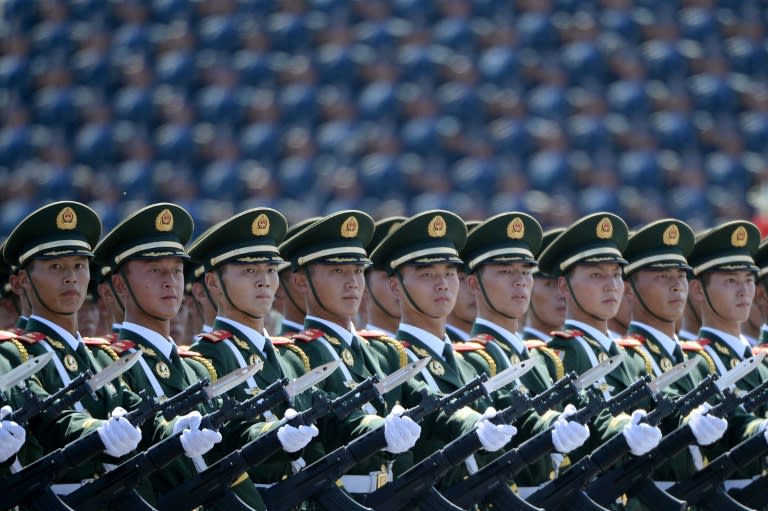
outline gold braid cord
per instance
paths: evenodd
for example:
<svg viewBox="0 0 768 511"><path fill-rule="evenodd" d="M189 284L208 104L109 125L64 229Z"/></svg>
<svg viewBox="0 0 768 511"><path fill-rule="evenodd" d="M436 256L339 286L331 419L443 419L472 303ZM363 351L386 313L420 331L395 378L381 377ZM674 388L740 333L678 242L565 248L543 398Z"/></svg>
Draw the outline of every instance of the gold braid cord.
<svg viewBox="0 0 768 511"><path fill-rule="evenodd" d="M19 352L21 358L21 362L26 362L29 358L29 354L24 345L17 339L13 338L14 339L9 339L9 342L13 343L16 347Z"/></svg>
<svg viewBox="0 0 768 511"><path fill-rule="evenodd" d="M287 344L280 346L286 348L295 353L300 359L303 365L305 371L311 371L311 366L310 361L308 357L303 350L294 344Z"/></svg>
<svg viewBox="0 0 768 511"><path fill-rule="evenodd" d="M213 364L207 359L201 356L193 356L189 357L185 357L198 362L203 365L210 375L211 377L211 383L217 382L218 376L217 372Z"/></svg>
<svg viewBox="0 0 768 511"><path fill-rule="evenodd" d="M545 346L535 347L534 349L540 352L544 356L551 360L554 365L555 369L555 380L561 380L564 376L564 366L562 361L554 350Z"/></svg>
<svg viewBox="0 0 768 511"><path fill-rule="evenodd" d="M496 363L490 355L486 352L484 348L480 348L472 352L476 353L484 359L489 367L489 372L490 372L489 376L492 377L497 374L497 367Z"/></svg>
<svg viewBox="0 0 768 511"><path fill-rule="evenodd" d="M402 368L406 366L408 362L408 358L405 349L400 342L395 339L385 336L374 339L385 343L393 347L396 351L399 358L399 367Z"/></svg>
<svg viewBox="0 0 768 511"><path fill-rule="evenodd" d="M101 349L107 353L112 359L113 360L117 360L120 358L116 351L113 349L108 345L103 345L105 346L98 346L100 350Z"/></svg>
<svg viewBox="0 0 768 511"><path fill-rule="evenodd" d="M633 346L632 349L642 357L644 361L646 372L647 375L652 375L653 373L652 361L650 357L641 346Z"/></svg>

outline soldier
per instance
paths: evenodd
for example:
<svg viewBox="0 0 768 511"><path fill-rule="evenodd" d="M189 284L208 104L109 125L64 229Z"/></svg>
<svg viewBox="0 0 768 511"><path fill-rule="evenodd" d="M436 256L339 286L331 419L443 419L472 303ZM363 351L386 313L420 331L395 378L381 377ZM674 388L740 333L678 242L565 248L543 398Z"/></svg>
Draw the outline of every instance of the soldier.
<svg viewBox="0 0 768 511"><path fill-rule="evenodd" d="M290 260L294 286L307 312L303 332L294 336L297 346L306 354L312 368L332 360L342 361L335 373L321 383L321 388L334 397L342 395L362 381L375 374L382 376L391 373L408 363L397 342L369 341L358 336L353 324L365 286L364 269L370 264L365 249L372 235L374 222L366 213L352 210L334 213L313 223L280 245L280 252L286 260ZM388 454L373 457L342 477L341 482L344 488L353 495L373 492L383 482L410 465L411 457L408 452L419 437L420 429L410 418L401 416L403 408L396 403L407 407L418 405L417 388L409 392L407 383L383 396L386 402L366 405L363 414L356 414L339 427L322 427L322 442L328 452L345 443L352 437L384 425ZM404 454L394 458L390 454Z"/></svg>
<svg viewBox="0 0 768 511"><path fill-rule="evenodd" d="M628 263L624 268L625 280L625 296L630 308L631 319L627 336L639 342L651 362L653 375L659 376L677 364L691 358L701 358L702 362L690 376L677 381L673 387L681 395L690 391L715 369L713 361L699 344L691 342L680 342L675 333L675 323L680 320L685 309L688 292L688 273L692 268L687 264L686 257L693 247L694 233L685 223L674 219L664 219L652 223L635 232L630 238L623 254ZM689 449L674 458L656 473L657 478L671 481L689 477L702 468L704 458L697 445L690 445ZM725 420L702 413L706 408L702 407L691 413L688 422L699 446L712 444L723 435L728 424Z"/></svg>
<svg viewBox="0 0 768 511"><path fill-rule="evenodd" d="M676 322L677 334L680 339L684 341L695 341L698 337L698 332L701 327L701 313L689 297L687 301L683 316L679 322Z"/></svg>
<svg viewBox="0 0 768 511"><path fill-rule="evenodd" d="M14 366L26 361L29 357L51 352L55 357L36 375L46 392L56 392L84 371L98 372L103 366L88 350L78 332L77 313L85 299L89 278L89 260L92 256L91 248L99 238L102 224L93 210L77 202L64 201L50 204L35 211L20 222L5 242L3 256L7 264L18 267L18 286L31 304L31 312L24 335L4 339L0 346L0 354ZM136 448L142 437L141 432L121 416L138 404L139 398L128 390L118 379L95 392L95 396L86 396L75 405L75 411L88 413L62 416L62 420L47 425L45 433L37 436L46 453L93 430L97 431L105 447L106 458L76 466L51 489L58 494L66 494L77 488L86 480L104 473L104 463L112 463Z"/></svg>
<svg viewBox="0 0 768 511"><path fill-rule="evenodd" d="M523 330L524 339L538 340L546 342L551 338L550 332L562 328L565 318L566 307L564 297L557 286L557 277L543 274L537 265L532 268L534 280L529 307L526 313L526 324ZM542 237L541 250L545 249L559 234L563 232L565 228L555 228L544 232Z"/></svg>
<svg viewBox="0 0 768 511"><path fill-rule="evenodd" d="M534 253L538 252L542 237L542 229L534 218L523 213L510 212L497 215L487 220L471 231L461 254L468 270L467 285L476 298L479 312L472 328L470 341L485 346L485 351L493 360L498 372L521 360L532 359L536 364L535 368L520 379L519 390L534 396L547 390L553 383L547 367L548 363L557 365L562 374L562 364L556 354L541 341L524 343L518 332L521 319L528 308L533 283ZM553 442L559 452L564 454L580 446L589 436L589 428L578 423L558 420L560 414L550 410L539 419L545 425L555 424ZM515 478L522 494L531 493L529 487L548 481L552 473L556 473L563 456L557 456L552 461L548 456L541 459ZM485 371L488 364L484 356L478 356L478 352L468 351L464 357L480 371ZM576 411L571 404L567 409L570 414Z"/></svg>
<svg viewBox="0 0 768 511"><path fill-rule="evenodd" d="M99 270L99 274L91 278L97 278L97 292L102 313L106 321L109 325L109 329L101 334L112 342L117 341L117 336L121 328L121 324L125 314L125 308L120 298L116 292L112 284L111 271L109 267L94 265Z"/></svg>
<svg viewBox="0 0 768 511"><path fill-rule="evenodd" d="M637 349L640 343L624 343L626 347L618 345L609 337L607 322L618 310L623 292L622 267L626 262L620 254L627 242L628 228L622 219L610 213L595 213L578 220L557 237L539 256L539 266L544 273L558 276L558 286L566 301L565 331L554 332L548 346L558 351L566 372L575 371L580 374L604 360L623 351L625 355L620 367L605 377L605 382L616 392L623 390L648 371L643 352ZM614 418L605 412L594 420L591 437L598 440L618 432L623 433L633 454L640 455L656 446L661 437L660 429L638 422L645 412L636 409L631 418L625 415ZM610 397L607 385L603 393Z"/></svg>
<svg viewBox="0 0 768 511"><path fill-rule="evenodd" d="M458 267L459 284L459 291L454 308L448 316L446 324L446 331L452 342L461 342L468 341L470 337L470 331L477 315L477 300L475 294L468 288L467 281L468 272L466 266ZM481 223L480 221L469 221L465 223L468 232Z"/></svg>
<svg viewBox="0 0 768 511"><path fill-rule="evenodd" d="M0 259L0 328L4 330L8 330L15 327L21 312L19 306L19 297L14 293L10 282L10 278L12 271L11 267ZM0 252L3 250L0 244Z"/></svg>
<svg viewBox="0 0 768 511"><path fill-rule="evenodd" d="M302 297L299 290L295 286L292 276L293 272L290 262L284 262L279 265L279 287L276 294L273 307L282 316L280 332L280 336L289 336L302 331L306 312ZM302 230L321 218L319 217L311 217L290 226L286 232L285 240L289 239Z"/></svg>
<svg viewBox="0 0 768 511"><path fill-rule="evenodd" d="M201 265L188 261L185 265L185 271L187 276L184 280L188 280L188 290L186 294L191 305L190 310L190 314L195 316L195 324L200 323L199 327L191 330L190 333L194 334L198 332L207 333L213 330L212 324L216 315L217 307L210 292L206 286L204 280L205 268Z"/></svg>
<svg viewBox="0 0 768 511"><path fill-rule="evenodd" d="M183 249L193 230L192 217L180 206L168 203L159 203L144 207L127 217L101 240L95 250L97 263L112 269L112 284L126 310L118 341L112 346L123 351L144 350L143 359L123 376L126 381L133 389L146 389L154 398L163 399L174 395L203 378L216 379L217 373L210 363L192 351L178 350L170 334L170 320L176 315L183 297L183 261L189 257ZM193 472L207 465L202 456L223 440L220 432L199 428L201 412L194 411L169 423L163 423L154 428L148 441L153 442L178 432L182 432L182 444L189 459L178 459L153 475L152 481L157 493L167 491ZM246 477L235 482L233 489L249 506L263 509L263 503L255 487ZM222 451L228 451L240 446L241 424L230 425L221 428L227 439L222 444ZM211 412L211 407L202 405L201 410L205 413ZM208 458L216 458L214 452Z"/></svg>
<svg viewBox="0 0 768 511"><path fill-rule="evenodd" d="M464 264L458 255L466 240L467 233L465 224L459 217L449 211L436 210L420 213L408 219L386 237L372 253L373 264L386 269L390 285L400 302L401 320L396 336L412 360L432 356L431 361L420 377L436 393L449 393L457 390L480 373L465 359L469 350L485 352L484 347L474 343L452 344L446 333L446 319L455 306L459 285L458 269ZM503 388L495 395L493 400L481 399L474 402L473 410L466 408L448 419L448 428L440 423L431 428L436 431L423 435L413 452L417 461L437 450L459 433L476 427L485 452L494 452L505 446L518 430L512 425L493 425L487 420L495 414L494 406L504 408L510 404L511 395ZM441 486L448 486L466 473L463 467L456 467L442 479ZM473 455L466 461L466 469L473 471L479 462ZM482 410L483 416L474 410Z"/></svg>
<svg viewBox="0 0 768 511"><path fill-rule="evenodd" d="M277 380L286 377L293 380L308 369L296 353L304 354L286 338L274 340L285 348L282 353L276 350L264 327L265 318L272 307L273 297L278 285L277 268L282 261L277 248L285 235L286 221L279 212L268 208L256 208L241 213L209 230L190 246L189 253L191 259L204 268L204 284L219 309L211 332L201 334L191 348L210 361L218 374L225 374L258 361L265 363L263 369L230 393L239 400L245 400ZM261 464L250 472L253 480L258 484L274 483L292 474L292 465L298 468L304 462L281 455ZM315 426L301 426L297 428L287 424L278 436L286 453L299 452L318 433ZM312 406L308 394L295 397L295 406L303 410ZM308 462L315 461L322 453L321 447L315 443L312 450L304 453ZM287 410L282 406L281 415Z"/></svg>
<svg viewBox="0 0 768 511"><path fill-rule="evenodd" d="M609 335L614 339L618 339L625 336L629 325L631 315L630 312L630 306L623 294L619 309L616 315L608 321L608 325Z"/></svg>
<svg viewBox="0 0 768 511"><path fill-rule="evenodd" d="M400 305L389 287L388 278L384 270L371 265L366 271L365 276L366 283L363 303L368 303L366 308L368 315L366 329L370 331L380 331L390 337L394 337L394 333L397 329L400 319ZM368 247L368 253L372 252L385 236L407 218L396 216L386 218L375 222L373 235Z"/></svg>
<svg viewBox="0 0 768 511"><path fill-rule="evenodd" d="M760 317L761 324L757 338L757 345L762 346L768 344L768 279L765 278L768 276L768 241L764 240L759 246L755 258L755 264L759 267L754 302L760 313Z"/></svg>

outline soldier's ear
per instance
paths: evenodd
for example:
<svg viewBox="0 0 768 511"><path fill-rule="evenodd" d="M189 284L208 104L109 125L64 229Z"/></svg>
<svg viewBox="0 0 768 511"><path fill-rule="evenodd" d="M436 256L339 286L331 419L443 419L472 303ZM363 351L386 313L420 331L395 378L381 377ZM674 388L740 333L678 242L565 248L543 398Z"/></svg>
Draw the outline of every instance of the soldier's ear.
<svg viewBox="0 0 768 511"><path fill-rule="evenodd" d="M465 281L468 289L475 295L478 296L480 295L480 288L477 274L478 273L474 272L467 275Z"/></svg>
<svg viewBox="0 0 768 511"><path fill-rule="evenodd" d="M391 291L397 298L399 302L403 297L402 291L401 287L402 285L400 281L395 274L388 277L388 283Z"/></svg>
<svg viewBox="0 0 768 511"><path fill-rule="evenodd" d="M688 297L695 303L702 303L705 299L702 281L697 278L690 280L689 285L689 292Z"/></svg>
<svg viewBox="0 0 768 511"><path fill-rule="evenodd" d="M310 271L305 269L301 269L303 270L293 272L290 277L294 286L302 293L309 293L309 287L305 271Z"/></svg>
<svg viewBox="0 0 768 511"><path fill-rule="evenodd" d="M204 274L204 285L210 290L219 289L220 285L219 278L217 274L213 271L209 271ZM204 290L201 285L197 286L197 293L204 294Z"/></svg>

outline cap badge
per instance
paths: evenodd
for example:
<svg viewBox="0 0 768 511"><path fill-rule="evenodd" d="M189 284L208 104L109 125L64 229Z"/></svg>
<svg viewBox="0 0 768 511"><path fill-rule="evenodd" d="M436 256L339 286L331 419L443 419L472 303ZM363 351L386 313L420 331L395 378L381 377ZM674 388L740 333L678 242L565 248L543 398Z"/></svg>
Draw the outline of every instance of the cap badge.
<svg viewBox="0 0 768 511"><path fill-rule="evenodd" d="M663 244L670 246L676 246L679 242L679 231L677 225L673 224L666 228L663 234L662 238Z"/></svg>
<svg viewBox="0 0 768 511"><path fill-rule="evenodd" d="M63 230L71 230L77 228L77 216L75 212L71 207L67 206L61 210L58 214L56 218L56 225L58 229Z"/></svg>
<svg viewBox="0 0 768 511"><path fill-rule="evenodd" d="M341 230L341 236L345 238L353 238L357 236L359 227L356 217L350 216L342 223Z"/></svg>
<svg viewBox="0 0 768 511"><path fill-rule="evenodd" d="M157 216L155 220L155 227L157 231L164 232L170 232L173 228L174 220L172 212L166 208L161 211Z"/></svg>
<svg viewBox="0 0 768 511"><path fill-rule="evenodd" d="M731 238L731 243L733 247L742 247L746 246L748 239L748 234L746 229L744 226L740 226L733 231Z"/></svg>
<svg viewBox="0 0 768 511"><path fill-rule="evenodd" d="M254 220L251 227L252 234L255 236L264 236L268 234L270 227L270 223L269 219L267 215L261 212Z"/></svg>
<svg viewBox="0 0 768 511"><path fill-rule="evenodd" d="M610 239L613 235L613 226L611 221L609 217L605 217L597 224L596 234L599 239Z"/></svg>
<svg viewBox="0 0 768 511"><path fill-rule="evenodd" d="M507 227L507 234L508 238L513 239L522 239L525 234L525 226L523 222L520 217L516 217L510 221Z"/></svg>
<svg viewBox="0 0 768 511"><path fill-rule="evenodd" d="M447 231L446 223L442 216L437 215L429 222L428 229L428 235L433 238L444 237Z"/></svg>

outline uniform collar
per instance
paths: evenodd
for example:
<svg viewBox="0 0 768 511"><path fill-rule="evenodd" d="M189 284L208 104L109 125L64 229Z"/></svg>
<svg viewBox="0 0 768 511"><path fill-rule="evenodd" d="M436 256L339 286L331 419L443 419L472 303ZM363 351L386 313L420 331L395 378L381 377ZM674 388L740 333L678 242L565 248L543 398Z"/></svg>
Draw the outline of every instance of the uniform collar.
<svg viewBox="0 0 768 511"><path fill-rule="evenodd" d="M710 327L702 327L700 331L703 332L710 332L725 343L736 353L741 357L750 346L747 340L742 336L738 336L738 337Z"/></svg>
<svg viewBox="0 0 768 511"><path fill-rule="evenodd" d="M265 333L261 333L250 327L235 320L219 316L215 320L215 322L222 322L230 325L239 331L245 336L247 341L254 345L261 353L264 353L264 347L266 342Z"/></svg>
<svg viewBox="0 0 768 511"><path fill-rule="evenodd" d="M171 354L175 345L172 340L166 338L156 331L150 329L141 325L126 321L122 322L122 329L131 331L138 335L154 348L164 355L169 361L171 358Z"/></svg>
<svg viewBox="0 0 768 511"><path fill-rule="evenodd" d="M491 329L500 334L501 339L511 346L518 353L524 353L525 347L521 338L518 334L502 327L483 318L476 318L475 323L477 325L481 325Z"/></svg>
<svg viewBox="0 0 768 511"><path fill-rule="evenodd" d="M305 324L311 322L319 323L331 330L344 342L347 347L351 346L354 333L348 329L344 328L336 323L317 317L308 315L305 319Z"/></svg>
<svg viewBox="0 0 768 511"><path fill-rule="evenodd" d="M595 328L582 322L575 320L565 320L566 327L582 331L588 336L598 342L605 351L608 352L613 344L613 341L606 333L602 332Z"/></svg>
<svg viewBox="0 0 768 511"><path fill-rule="evenodd" d="M447 335L442 339L439 338L423 329L411 325L400 323L398 330L408 334L417 339L434 352L444 357L444 350L447 345L450 345L450 341Z"/></svg>
<svg viewBox="0 0 768 511"><path fill-rule="evenodd" d="M70 347L72 351L76 351L79 345L82 343L82 339L79 333L75 336L74 336L56 324L44 318L33 314L29 319L29 321L33 321L44 324L47 327L54 331L58 337L62 340Z"/></svg>
<svg viewBox="0 0 768 511"><path fill-rule="evenodd" d="M678 340L671 338L657 329L646 324L636 321L631 321L629 326L630 332L633 326L648 332L653 339L662 347L668 356L672 355Z"/></svg>

